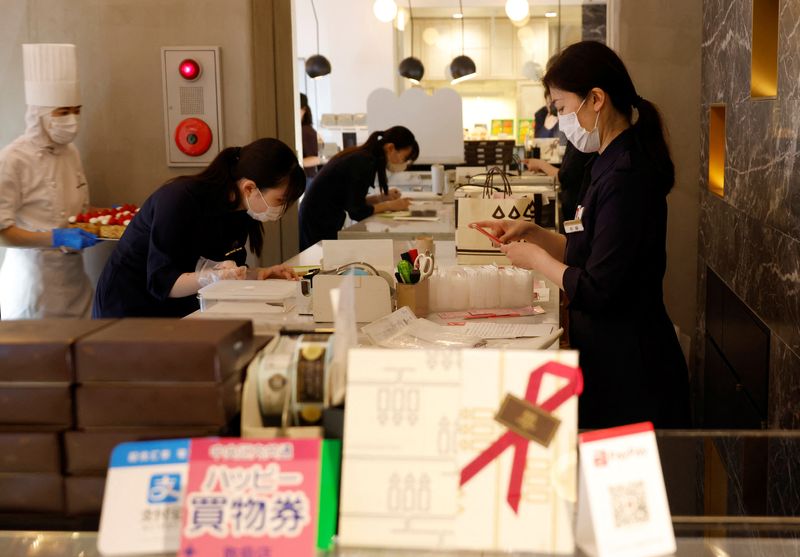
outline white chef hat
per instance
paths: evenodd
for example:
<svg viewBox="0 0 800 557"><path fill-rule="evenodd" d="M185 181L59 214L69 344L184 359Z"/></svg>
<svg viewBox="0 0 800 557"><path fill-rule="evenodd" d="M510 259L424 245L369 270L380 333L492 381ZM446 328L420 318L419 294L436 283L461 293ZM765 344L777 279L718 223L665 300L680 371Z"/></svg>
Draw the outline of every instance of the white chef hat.
<svg viewBox="0 0 800 557"><path fill-rule="evenodd" d="M77 69L76 46L71 44L23 44L23 63L25 83L26 104L50 107L75 106L80 105L79 83Z"/></svg>

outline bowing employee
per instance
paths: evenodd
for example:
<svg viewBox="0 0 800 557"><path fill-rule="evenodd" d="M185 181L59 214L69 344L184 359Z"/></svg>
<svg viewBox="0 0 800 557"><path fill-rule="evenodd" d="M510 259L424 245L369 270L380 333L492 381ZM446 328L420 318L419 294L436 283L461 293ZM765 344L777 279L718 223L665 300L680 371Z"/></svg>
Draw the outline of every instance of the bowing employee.
<svg viewBox="0 0 800 557"><path fill-rule="evenodd" d="M546 230L534 224L505 221L484 222L504 244L501 248L516 266L538 270L564 290L569 301L569 335L571 346L579 351L585 386L579 401L579 424L585 428L605 427L650 420L658 427L686 427L690 424L688 370L672 324L664 306L662 283L666 266L667 194L674 185L675 173L657 107L637 94L626 68L615 52L601 43L585 41L567 47L543 77L558 112L560 129L578 150L596 157L580 194L575 218L565 223L565 236Z"/></svg>
<svg viewBox="0 0 800 557"><path fill-rule="evenodd" d="M281 265L249 271L245 266L247 241L253 254L260 255L263 244L263 222L280 220L288 206L299 198L305 188L305 174L294 152L280 140L267 138L258 140L244 147L225 148L204 171L196 175L175 178L159 188L147 199L129 225L107 263L98 282L93 311L94 318L117 317L182 317L200 308L196 294L199 289L218 280L250 278L297 278L291 268Z"/></svg>
<svg viewBox="0 0 800 557"><path fill-rule="evenodd" d="M403 126L396 126L383 131L373 132L364 144L340 152L324 165L307 189L299 208L300 238L300 249L303 250L323 239L337 239L337 233L344 225L346 214L355 220L362 220L376 213L408 209L410 199L403 198L396 188L388 189L386 171L400 172L406 169L409 163L419 157L419 147L413 133ZM374 184L377 175L380 193L368 196L368 191Z"/></svg>

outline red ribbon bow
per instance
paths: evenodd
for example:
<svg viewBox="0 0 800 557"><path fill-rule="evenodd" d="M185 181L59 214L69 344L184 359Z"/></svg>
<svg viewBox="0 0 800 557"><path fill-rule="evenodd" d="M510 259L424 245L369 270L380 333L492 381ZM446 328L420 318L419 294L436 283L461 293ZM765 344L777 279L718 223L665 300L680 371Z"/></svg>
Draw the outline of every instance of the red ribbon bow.
<svg viewBox="0 0 800 557"><path fill-rule="evenodd" d="M510 446L514 446L514 454L513 463L507 496L507 501L516 514L521 496L521 490L529 440L510 430L504 434L466 466L461 470L460 483L461 487L470 480L481 470L498 457ZM536 403L543 376L547 373L568 379L568 383L540 405L539 407L551 413L571 397L581 393L583 388L583 381L580 369L568 366L551 361L532 371L529 378L525 399L532 404Z"/></svg>

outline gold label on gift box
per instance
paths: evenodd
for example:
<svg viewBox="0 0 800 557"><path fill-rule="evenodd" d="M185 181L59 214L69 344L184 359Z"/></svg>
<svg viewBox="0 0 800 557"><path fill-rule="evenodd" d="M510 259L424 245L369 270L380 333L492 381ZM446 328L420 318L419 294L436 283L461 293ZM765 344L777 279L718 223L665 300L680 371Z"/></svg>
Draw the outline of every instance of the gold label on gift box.
<svg viewBox="0 0 800 557"><path fill-rule="evenodd" d="M560 424L560 420L552 414L527 401L508 394L495 417L496 420L517 434L548 448Z"/></svg>

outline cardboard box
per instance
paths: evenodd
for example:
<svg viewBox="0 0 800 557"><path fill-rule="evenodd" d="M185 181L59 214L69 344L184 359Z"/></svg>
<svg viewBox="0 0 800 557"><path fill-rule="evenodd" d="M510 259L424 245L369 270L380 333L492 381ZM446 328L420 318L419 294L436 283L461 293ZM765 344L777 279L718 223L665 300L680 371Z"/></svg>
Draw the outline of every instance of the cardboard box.
<svg viewBox="0 0 800 557"><path fill-rule="evenodd" d="M0 433L0 473L61 473L62 463L59 437L58 433Z"/></svg>
<svg viewBox="0 0 800 557"><path fill-rule="evenodd" d="M175 382L171 383L141 382L107 382L87 383L76 388L76 412L78 428L105 426L122 427L137 427L224 426L239 412L241 403L241 375L237 373L228 378L226 383Z"/></svg>
<svg viewBox="0 0 800 557"><path fill-rule="evenodd" d="M70 516L85 515L100 515L102 505L105 486L105 475L101 476L73 476L64 478L66 514Z"/></svg>
<svg viewBox="0 0 800 557"><path fill-rule="evenodd" d="M64 513L64 487L62 475L56 474L14 473L16 474L0 474L0 512L31 512Z"/></svg>
<svg viewBox="0 0 800 557"><path fill-rule="evenodd" d="M104 430L84 431L70 431L64 433L65 461L65 469L68 474L81 475L98 475L106 472L112 450L121 443L147 440L191 438L213 436L219 434L219 428L211 425L202 427L168 428L133 428L123 429L117 428Z"/></svg>
<svg viewBox="0 0 800 557"><path fill-rule="evenodd" d="M80 383L106 381L169 382L176 381L221 382L244 367L252 358L257 344L253 339L252 321L241 319L219 320L145 319L123 319L79 341L75 347L77 378Z"/></svg>
<svg viewBox="0 0 800 557"><path fill-rule="evenodd" d="M69 429L73 424L71 388L69 384L51 383L12 383L0 383L0 424L19 425L45 425L50 426L57 430Z"/></svg>
<svg viewBox="0 0 800 557"><path fill-rule="evenodd" d="M75 377L74 370L73 345L76 340L112 324L112 320L45 319L31 320L0 321L0 381L53 382L73 382Z"/></svg>

